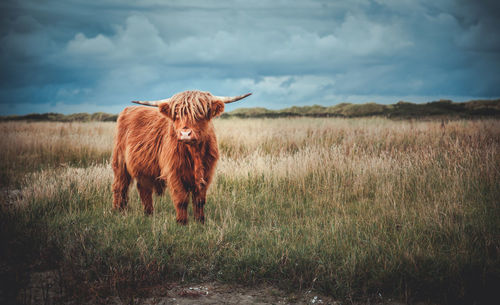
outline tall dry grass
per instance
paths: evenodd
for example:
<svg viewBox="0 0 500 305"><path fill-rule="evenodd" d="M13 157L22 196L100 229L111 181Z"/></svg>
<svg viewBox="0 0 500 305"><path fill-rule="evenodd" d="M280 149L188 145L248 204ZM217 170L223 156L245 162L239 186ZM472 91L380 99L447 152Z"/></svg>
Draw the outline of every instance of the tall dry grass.
<svg viewBox="0 0 500 305"><path fill-rule="evenodd" d="M152 217L144 217L135 189L131 191L130 209L124 213L111 213L111 168L101 158L110 154L114 125L105 123L63 125L11 125L2 127L13 145L36 160L67 160L66 152L36 141L46 138L48 143L65 143L71 153L89 161L63 167L53 162L25 178L14 209L3 210L2 219L3 241L12 243L12 235L19 237L12 251L32 253L25 259L40 258L62 270L67 290L117 291L167 280L215 280L250 284L265 281L287 288L314 289L348 300L382 295L406 299L428 299L449 302L485 301L492 295L499 276L499 235L500 121L496 120L436 122L430 121L393 121L379 118L359 119L229 119L215 121L222 154L214 183L209 191L205 227L192 223L185 228L175 225L175 212L168 196L155 199L156 214ZM67 130L64 136L53 130ZM16 138L17 132L26 136ZM87 151L100 152L89 155Z"/></svg>
<svg viewBox="0 0 500 305"><path fill-rule="evenodd" d="M87 166L93 163L102 163L109 159L112 150L115 124L110 122L74 123L32 122L5 122L0 124L0 132L2 139L0 147L0 187L5 188L19 187L22 179L26 174L32 171L70 165L71 166Z"/></svg>

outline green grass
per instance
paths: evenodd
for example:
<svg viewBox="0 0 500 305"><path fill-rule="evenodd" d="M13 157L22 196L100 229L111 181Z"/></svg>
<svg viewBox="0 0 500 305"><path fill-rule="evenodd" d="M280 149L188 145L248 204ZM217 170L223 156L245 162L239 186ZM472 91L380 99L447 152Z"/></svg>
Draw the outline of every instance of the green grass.
<svg viewBox="0 0 500 305"><path fill-rule="evenodd" d="M17 208L3 208L0 218L2 249L1 258L16 266L9 274L24 274L33 268L57 268L63 277L66 292L76 295L123 293L141 287L169 281L218 281L250 285L264 281L285 289L313 289L346 301L371 298L380 293L387 297L413 301L420 300L449 303L485 302L495 294L500 272L499 184L500 172L500 122L495 120L450 122L443 130L438 122L395 122L379 119L347 120L330 119L219 120L216 125L223 154L216 178L210 190L205 212L206 224L200 225L192 221L185 227L175 224L175 212L168 196L155 199L156 213L151 217L144 217L135 188L130 193L129 209L123 213L111 212L111 192L112 172L108 163L79 167L55 167L30 174L23 185L21 198L14 202Z"/></svg>

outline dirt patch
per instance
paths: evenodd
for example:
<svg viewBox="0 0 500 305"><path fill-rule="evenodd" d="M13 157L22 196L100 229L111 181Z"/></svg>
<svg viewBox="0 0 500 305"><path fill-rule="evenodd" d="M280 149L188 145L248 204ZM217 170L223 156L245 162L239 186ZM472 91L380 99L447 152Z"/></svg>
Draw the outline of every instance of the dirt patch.
<svg viewBox="0 0 500 305"><path fill-rule="evenodd" d="M263 305L272 304L340 304L328 297L318 295L309 291L301 294L294 294L288 293L276 288L267 286L247 287L222 284L213 282L196 285L181 285L170 289L167 296L158 298L159 303L147 302L141 304L259 304Z"/></svg>
<svg viewBox="0 0 500 305"><path fill-rule="evenodd" d="M169 283L143 289L138 294L142 297L129 296L110 296L103 298L95 298L84 301L80 300L73 300L65 296L56 271L32 272L28 285L18 293L16 303L29 305L36 304L63 304L67 305L80 304L86 304L91 305L95 304L126 305L130 304L139 305L156 305L177 304L181 305L194 304L204 305L209 304L258 304L262 305L273 304L342 304L330 297L318 294L312 291L307 291L299 293L289 293L271 286L261 285L250 287L209 282L197 284L185 284Z"/></svg>

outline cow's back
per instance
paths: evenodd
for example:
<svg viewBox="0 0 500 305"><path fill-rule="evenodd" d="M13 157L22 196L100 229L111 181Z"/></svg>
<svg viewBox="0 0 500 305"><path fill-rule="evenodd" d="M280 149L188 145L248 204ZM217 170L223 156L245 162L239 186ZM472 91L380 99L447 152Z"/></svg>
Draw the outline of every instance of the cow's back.
<svg viewBox="0 0 500 305"><path fill-rule="evenodd" d="M165 135L169 130L171 124L156 108L142 107L127 107L120 113L117 123L117 132L114 152L113 166L125 165L128 172L133 178L144 177L155 178L160 175L160 169L158 163L158 158L163 142L167 140Z"/></svg>

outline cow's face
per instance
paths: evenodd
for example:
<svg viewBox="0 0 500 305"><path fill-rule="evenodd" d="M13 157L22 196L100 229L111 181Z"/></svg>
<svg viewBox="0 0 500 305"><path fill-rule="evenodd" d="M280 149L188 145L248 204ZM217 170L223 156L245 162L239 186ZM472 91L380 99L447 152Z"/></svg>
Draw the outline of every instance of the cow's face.
<svg viewBox="0 0 500 305"><path fill-rule="evenodd" d="M187 115L185 109L172 106L170 102L163 103L159 105L159 111L173 121L174 131L177 137L178 141L188 144L193 144L204 138L208 125L212 118L221 114L224 110L224 103L219 101L213 101L210 105L206 107L205 111L198 115Z"/></svg>
<svg viewBox="0 0 500 305"><path fill-rule="evenodd" d="M173 120L173 124L178 141L188 144L196 143L200 139L200 135L204 132L203 131L206 127L208 120L190 120L185 118L181 118L177 115Z"/></svg>

